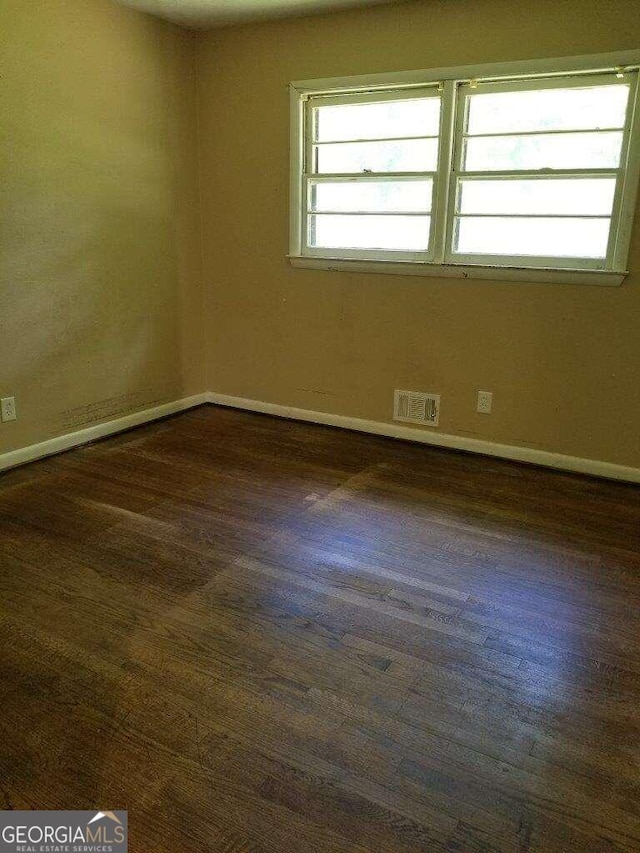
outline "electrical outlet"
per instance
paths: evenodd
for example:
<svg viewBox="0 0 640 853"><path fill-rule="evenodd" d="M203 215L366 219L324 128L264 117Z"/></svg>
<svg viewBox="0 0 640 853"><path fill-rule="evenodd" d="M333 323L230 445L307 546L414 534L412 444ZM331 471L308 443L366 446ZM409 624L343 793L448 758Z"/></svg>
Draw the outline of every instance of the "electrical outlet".
<svg viewBox="0 0 640 853"><path fill-rule="evenodd" d="M2 422L6 422L16 420L17 416L16 412L15 397L6 397L0 399L1 415Z"/></svg>
<svg viewBox="0 0 640 853"><path fill-rule="evenodd" d="M477 391L477 413L491 414L492 406L492 392L486 391Z"/></svg>

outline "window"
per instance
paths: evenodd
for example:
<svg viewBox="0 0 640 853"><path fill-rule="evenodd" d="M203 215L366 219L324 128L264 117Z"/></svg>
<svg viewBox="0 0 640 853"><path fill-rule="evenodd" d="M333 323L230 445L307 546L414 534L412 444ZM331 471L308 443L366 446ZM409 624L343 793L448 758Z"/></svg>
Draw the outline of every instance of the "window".
<svg viewBox="0 0 640 853"><path fill-rule="evenodd" d="M361 96L354 101L354 97L314 98L307 102L307 161L310 167L306 172L306 246L313 253L323 254L337 248L349 256L369 257L372 251L379 256L427 260L432 258L431 215L437 170L440 133L441 98L436 88L416 92Z"/></svg>
<svg viewBox="0 0 640 853"><path fill-rule="evenodd" d="M470 74L468 69L452 69L382 78L293 84L291 258L295 265L348 268L431 274L496 276L496 272L520 272L520 278L537 280L563 269L574 276L565 280L619 283L625 271L638 175L638 120L636 102L637 65L588 65L588 59L572 61L580 67L551 72L545 63L524 74L501 74L513 67L497 66Z"/></svg>

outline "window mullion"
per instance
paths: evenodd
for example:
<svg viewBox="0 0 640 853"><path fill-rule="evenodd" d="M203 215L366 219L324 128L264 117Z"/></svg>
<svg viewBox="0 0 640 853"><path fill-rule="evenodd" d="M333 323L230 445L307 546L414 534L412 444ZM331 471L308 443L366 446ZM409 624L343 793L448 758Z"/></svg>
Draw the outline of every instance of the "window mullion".
<svg viewBox="0 0 640 853"><path fill-rule="evenodd" d="M438 169L434 183L434 202L432 208L432 252L435 263L443 263L446 252L446 243L448 228L448 212L450 189L449 185L452 178L456 82L451 80L445 82L442 94L440 138L438 157Z"/></svg>
<svg viewBox="0 0 640 853"><path fill-rule="evenodd" d="M461 86L460 82L455 82L452 95L453 105L452 138L452 153L447 198L446 221L443 262L448 263L455 262L452 251L457 202L458 180L463 160L463 153L465 122L465 101L461 93Z"/></svg>

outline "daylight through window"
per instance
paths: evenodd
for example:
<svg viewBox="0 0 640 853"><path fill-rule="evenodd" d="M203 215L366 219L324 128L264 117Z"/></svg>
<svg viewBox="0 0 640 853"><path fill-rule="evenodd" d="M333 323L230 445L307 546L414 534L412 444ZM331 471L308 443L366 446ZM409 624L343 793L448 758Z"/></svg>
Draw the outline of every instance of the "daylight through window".
<svg viewBox="0 0 640 853"><path fill-rule="evenodd" d="M603 270L622 269L626 261L625 238L634 201L627 168L637 153L638 139L631 139L637 70L616 71L504 80L443 80L420 86L302 95L301 140L293 216L298 228L296 253L309 257L409 261L425 263Z"/></svg>

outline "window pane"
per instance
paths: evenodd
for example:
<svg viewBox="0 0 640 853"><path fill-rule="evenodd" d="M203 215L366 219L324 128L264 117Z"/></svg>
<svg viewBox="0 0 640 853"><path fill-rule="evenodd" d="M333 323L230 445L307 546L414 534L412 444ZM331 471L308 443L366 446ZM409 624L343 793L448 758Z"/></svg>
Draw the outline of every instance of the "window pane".
<svg viewBox="0 0 640 853"><path fill-rule="evenodd" d="M433 180L427 179L422 181L358 181L312 184L310 188L309 208L319 211L361 211L382 212L393 211L404 212L430 212Z"/></svg>
<svg viewBox="0 0 640 853"><path fill-rule="evenodd" d="M375 172L427 172L436 170L438 141L434 139L391 142L375 142L330 144L318 146L317 151L318 173L354 173L370 171Z"/></svg>
<svg viewBox="0 0 640 853"><path fill-rule="evenodd" d="M465 145L464 168L469 171L485 171L531 169L598 168L618 168L622 142L622 132L574 133L555 135L469 138Z"/></svg>
<svg viewBox="0 0 640 853"><path fill-rule="evenodd" d="M588 258L605 258L610 222L609 218L597 219L536 219L522 218L514 219L495 217L464 217L457 220L457 239L454 251L467 254L525 255Z"/></svg>
<svg viewBox="0 0 640 853"><path fill-rule="evenodd" d="M629 91L628 83L618 85L596 86L562 89L545 89L529 91L477 94L469 96L469 109L468 132L473 135L484 134L548 130L572 130L623 127Z"/></svg>
<svg viewBox="0 0 640 853"><path fill-rule="evenodd" d="M316 141L325 141L398 137L437 136L439 132L440 108L440 97L429 98L320 107L316 109L315 137Z"/></svg>
<svg viewBox="0 0 640 853"><path fill-rule="evenodd" d="M324 215L309 215L309 245L315 247L330 248L381 249L403 251L424 251L428 247L430 216Z"/></svg>
<svg viewBox="0 0 640 853"><path fill-rule="evenodd" d="M591 179L548 179L526 179L460 180L459 211L465 214L479 213L490 214L558 214L611 215L616 183L615 178Z"/></svg>

